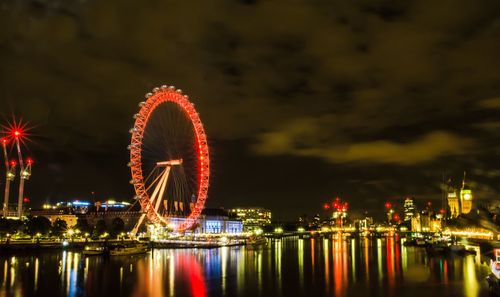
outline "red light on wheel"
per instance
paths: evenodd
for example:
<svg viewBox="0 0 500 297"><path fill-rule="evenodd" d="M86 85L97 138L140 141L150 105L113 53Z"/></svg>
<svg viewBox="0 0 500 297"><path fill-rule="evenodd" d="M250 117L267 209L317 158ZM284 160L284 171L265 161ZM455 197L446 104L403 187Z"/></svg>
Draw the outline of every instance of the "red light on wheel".
<svg viewBox="0 0 500 297"><path fill-rule="evenodd" d="M22 134L23 134L21 130L17 129L16 129L12 131L12 134L14 138L18 138L22 136Z"/></svg>

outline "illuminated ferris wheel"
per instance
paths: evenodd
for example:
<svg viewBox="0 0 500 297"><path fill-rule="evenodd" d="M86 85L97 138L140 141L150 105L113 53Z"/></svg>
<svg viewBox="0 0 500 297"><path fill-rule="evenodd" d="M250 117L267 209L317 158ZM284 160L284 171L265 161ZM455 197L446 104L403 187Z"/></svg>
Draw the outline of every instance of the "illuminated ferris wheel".
<svg viewBox="0 0 500 297"><path fill-rule="evenodd" d="M134 127L130 129L131 137L131 142L129 146L130 153L131 183L134 187L136 196L143 212L132 233L136 234L140 226L146 218L151 223L167 226L176 231L184 231L193 228L204 207L209 185L209 152L206 135L202 123L194 105L182 91L173 87L162 86L161 88L154 88L151 93L146 94L146 101L139 103L140 111L133 116L135 120Z"/></svg>

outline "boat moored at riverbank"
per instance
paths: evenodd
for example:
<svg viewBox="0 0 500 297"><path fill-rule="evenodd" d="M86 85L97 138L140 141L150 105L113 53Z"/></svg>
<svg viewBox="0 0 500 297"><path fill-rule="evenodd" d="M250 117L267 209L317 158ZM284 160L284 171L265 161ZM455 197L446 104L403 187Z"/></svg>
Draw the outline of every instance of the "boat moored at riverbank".
<svg viewBox="0 0 500 297"><path fill-rule="evenodd" d="M126 255L143 254L149 251L149 249L147 245L142 243L136 243L138 244L131 245L117 246L111 249L110 248L109 254L112 256L122 256Z"/></svg>

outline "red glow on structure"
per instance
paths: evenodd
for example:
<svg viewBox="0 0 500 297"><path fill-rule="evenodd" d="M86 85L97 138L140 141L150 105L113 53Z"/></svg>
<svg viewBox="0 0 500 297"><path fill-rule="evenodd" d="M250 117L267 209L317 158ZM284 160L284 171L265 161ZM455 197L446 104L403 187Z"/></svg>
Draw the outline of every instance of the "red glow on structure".
<svg viewBox="0 0 500 297"><path fill-rule="evenodd" d="M12 160L10 163L11 166L14 167L18 164L17 163L15 160Z"/></svg>
<svg viewBox="0 0 500 297"><path fill-rule="evenodd" d="M393 216L393 220L397 222L401 221L400 220L400 218L399 214L395 213Z"/></svg>
<svg viewBox="0 0 500 297"><path fill-rule="evenodd" d="M431 207L432 206L432 202L429 201L427 204L428 207Z"/></svg>
<svg viewBox="0 0 500 297"><path fill-rule="evenodd" d="M29 127L27 122L23 122L23 120L21 119L17 120L14 118L13 120L9 122L5 125L1 125L1 128L5 131L6 137L2 138L2 142L5 144L10 140L20 141L24 143L25 140L30 140L27 138L31 135L28 133L31 129L31 127Z"/></svg>
<svg viewBox="0 0 500 297"><path fill-rule="evenodd" d="M24 203L29 203L30 201L28 197L24 197L23 200Z"/></svg>
<svg viewBox="0 0 500 297"><path fill-rule="evenodd" d="M130 155L131 170L132 179L135 191L142 209L146 211L147 219L155 223L164 224L168 224L166 218L159 214L151 205L149 192L147 192L142 168L142 144L144 133L151 115L159 105L168 102L176 104L189 119L193 125L194 137L198 147L195 158L198 162L197 186L196 201L190 214L182 223L177 226L177 231L183 231L191 229L195 224L203 209L207 196L209 186L210 172L210 161L208 143L204 128L200 118L193 105L188 99L189 98L173 88L162 87L161 89L155 90L142 105L134 124L133 132L131 136Z"/></svg>
<svg viewBox="0 0 500 297"><path fill-rule="evenodd" d="M387 209L391 209L392 208L392 204L390 202L386 202L385 204L385 208Z"/></svg>
<svg viewBox="0 0 500 297"><path fill-rule="evenodd" d="M32 165L33 164L33 160L30 158L29 157L26 161L28 165Z"/></svg>
<svg viewBox="0 0 500 297"><path fill-rule="evenodd" d="M440 213L443 214L445 214L445 210L444 209L440 209Z"/></svg>
<svg viewBox="0 0 500 297"><path fill-rule="evenodd" d="M12 134L14 138L18 138L22 136L23 134L22 130L18 129L16 129L12 131Z"/></svg>
<svg viewBox="0 0 500 297"><path fill-rule="evenodd" d="M326 210L330 209L330 205L327 203L326 202L323 206L324 209Z"/></svg>

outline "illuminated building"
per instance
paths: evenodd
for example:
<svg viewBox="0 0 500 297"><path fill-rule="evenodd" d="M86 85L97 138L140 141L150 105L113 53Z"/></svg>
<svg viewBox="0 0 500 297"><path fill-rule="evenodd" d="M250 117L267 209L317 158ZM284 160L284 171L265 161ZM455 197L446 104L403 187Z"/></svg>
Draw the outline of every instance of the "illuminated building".
<svg viewBox="0 0 500 297"><path fill-rule="evenodd" d="M448 206L450 210L450 218L456 218L460 213L459 200L456 191L453 187L449 187L448 193L447 194Z"/></svg>
<svg viewBox="0 0 500 297"><path fill-rule="evenodd" d="M438 232L442 231L442 220L438 218L432 218L431 220L430 218L429 224L430 232Z"/></svg>
<svg viewBox="0 0 500 297"><path fill-rule="evenodd" d="M264 226L271 224L271 211L267 209L261 208L235 208L229 210L229 213L237 218L243 222L244 227L245 231L251 231L255 229L259 229Z"/></svg>
<svg viewBox="0 0 500 297"><path fill-rule="evenodd" d="M465 178L465 171L461 189L458 191L451 186L449 186L448 195L447 193L448 206L450 210L450 218L455 218L462 214L467 214L471 211L472 207L473 195L472 191L466 183Z"/></svg>
<svg viewBox="0 0 500 297"><path fill-rule="evenodd" d="M410 221L411 221L411 231L414 232L421 232L422 230L421 222L420 218L420 214L417 213L417 214L412 217Z"/></svg>
<svg viewBox="0 0 500 297"><path fill-rule="evenodd" d="M59 202L54 205L48 204L44 204L42 209L34 209L30 210L30 214L34 216L42 216L46 217L52 222L59 218L67 222L68 227L74 226L79 218L87 221L90 225L94 225L100 220L104 220L107 225L111 225L112 221L117 218L122 219L125 225L125 229L131 229L140 216L141 212L130 210L131 204L125 201L120 202L115 200L99 201L94 204L90 203L92 202L77 200L66 202Z"/></svg>
<svg viewBox="0 0 500 297"><path fill-rule="evenodd" d="M363 219L359 220L359 230L362 231L369 230L373 225L373 218L371 217L366 216L365 219Z"/></svg>
<svg viewBox="0 0 500 297"><path fill-rule="evenodd" d="M438 217L439 215L435 216L433 212L427 209L415 214L410 220L411 222L411 232L438 232L442 230L442 220Z"/></svg>
<svg viewBox="0 0 500 297"><path fill-rule="evenodd" d="M118 202L113 200L109 200L104 202L98 202L93 205L89 202L76 200L69 202L60 202L55 205L44 204L43 209L31 210L31 215L47 217L52 223L59 218L66 221L68 228L76 225L78 219L85 219L89 225L95 226L99 220L103 220L107 226L111 226L114 220L118 218L122 220L126 230L131 230L139 219L143 211L138 211L130 210L131 203L125 202ZM243 232L243 223L233 217L224 209L204 209L197 222L197 228L194 229L194 233L209 233L216 234L221 233L238 234ZM180 225L186 221L186 217L171 217L169 220L172 226Z"/></svg>
<svg viewBox="0 0 500 297"><path fill-rule="evenodd" d="M338 196L334 201L332 205L333 207L332 219L334 220L335 225L341 226L342 227L345 223L347 219L348 213L347 214L348 207L348 203L346 202L342 202Z"/></svg>
<svg viewBox="0 0 500 297"><path fill-rule="evenodd" d="M407 197L404 202L404 221L406 222L411 221L412 217L415 215L416 210L415 203L415 199L410 197Z"/></svg>
<svg viewBox="0 0 500 297"><path fill-rule="evenodd" d="M199 228L195 231L203 233L214 233L212 234L224 233L235 234L243 232L244 223L237 218L233 213L222 208L204 208L201 215L198 220Z"/></svg>
<svg viewBox="0 0 500 297"><path fill-rule="evenodd" d="M465 172L464 174L464 178L462 183L462 187L460 191L460 195L461 213L463 214L467 214L471 211L472 207L472 203L473 197L472 192L470 188L465 182Z"/></svg>
<svg viewBox="0 0 500 297"><path fill-rule="evenodd" d="M209 233L216 234L220 233L237 234L243 232L243 223L240 221L233 221L225 219L215 218L199 218L200 226L200 230L197 230L203 233Z"/></svg>

